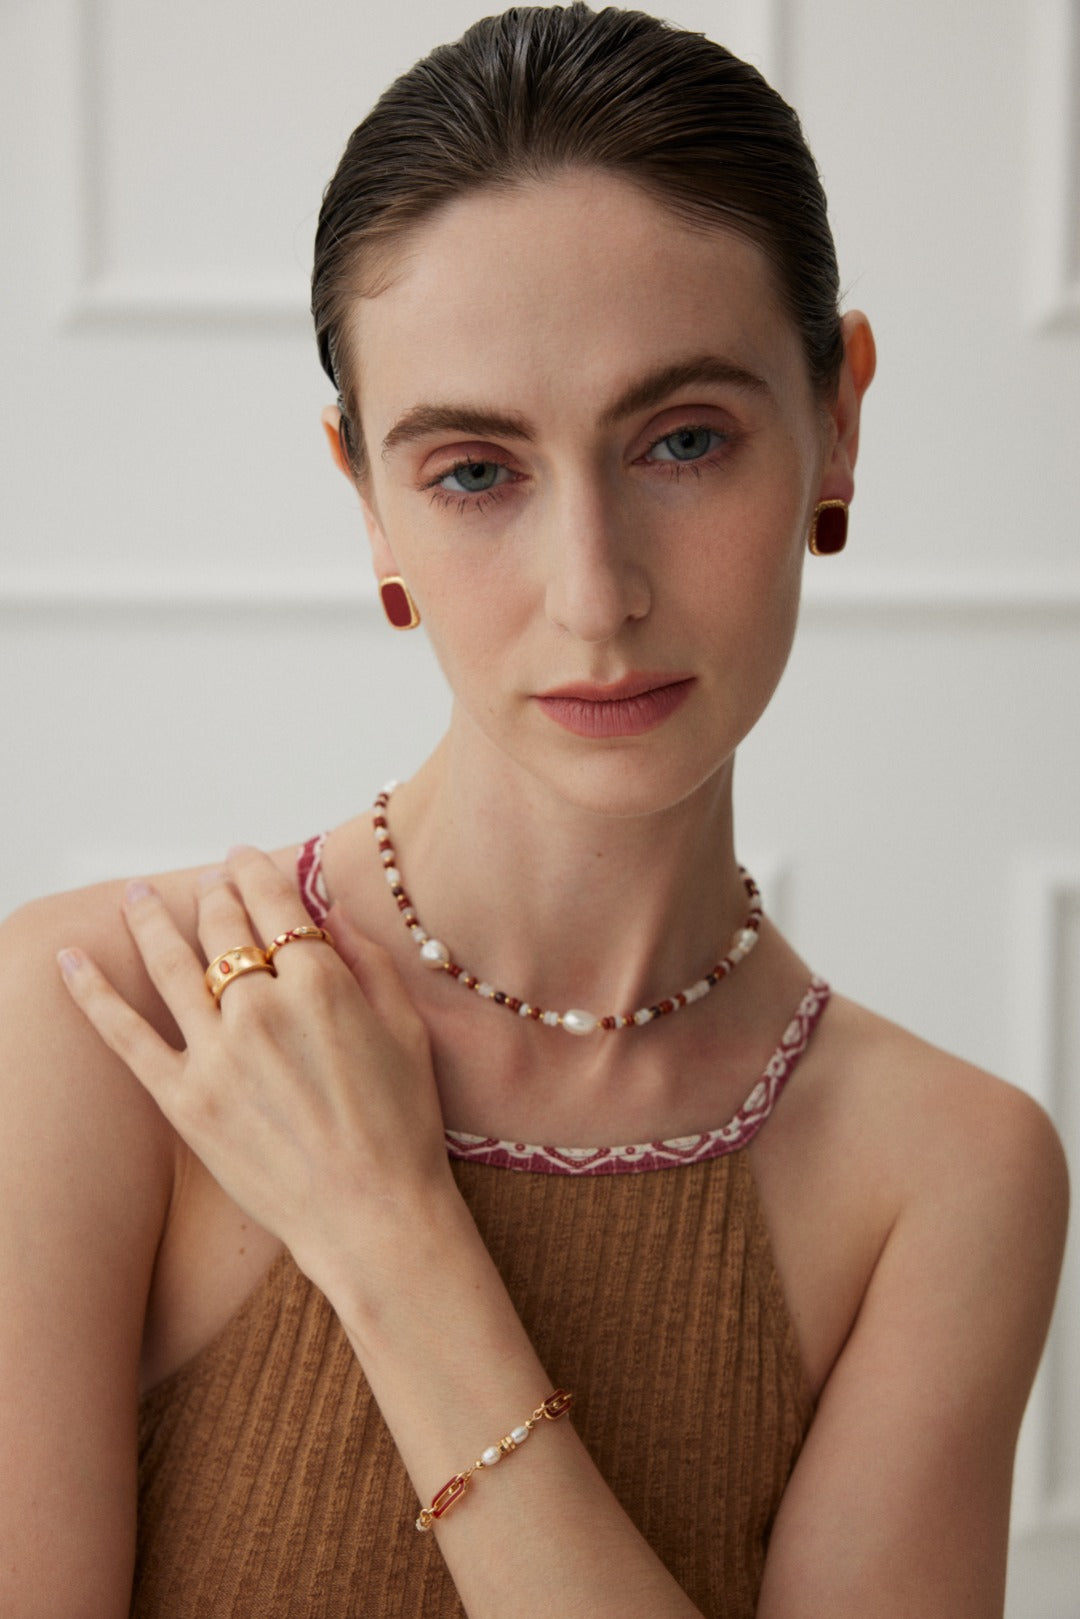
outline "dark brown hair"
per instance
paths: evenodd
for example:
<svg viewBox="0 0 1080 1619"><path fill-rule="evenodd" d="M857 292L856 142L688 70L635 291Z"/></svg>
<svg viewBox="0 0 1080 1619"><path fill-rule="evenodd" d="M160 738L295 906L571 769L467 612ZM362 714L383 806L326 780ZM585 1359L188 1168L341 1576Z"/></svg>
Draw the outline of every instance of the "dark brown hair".
<svg viewBox="0 0 1080 1619"><path fill-rule="evenodd" d="M364 470L356 380L343 334L350 303L368 284L373 259L437 210L469 192L545 178L574 167L597 169L629 180L685 222L738 229L762 248L772 263L783 302L801 334L811 380L824 397L834 389L842 356L837 262L820 178L795 113L754 68L705 38L636 11L575 5L519 6L475 23L457 43L440 46L393 83L354 132L324 196L315 242L312 306L321 361L338 392L343 414L343 445L357 474Z"/></svg>

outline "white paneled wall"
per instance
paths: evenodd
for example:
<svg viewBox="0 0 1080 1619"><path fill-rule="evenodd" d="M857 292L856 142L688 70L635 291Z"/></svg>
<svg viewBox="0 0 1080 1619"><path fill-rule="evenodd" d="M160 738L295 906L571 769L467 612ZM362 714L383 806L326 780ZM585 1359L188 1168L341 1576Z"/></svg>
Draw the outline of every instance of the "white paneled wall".
<svg viewBox="0 0 1080 1619"><path fill-rule="evenodd" d="M448 702L424 645L383 629L375 607L355 503L328 465L316 414L329 395L307 327L306 282L318 197L350 129L391 75L484 10L472 0L399 0L395 6L293 0L0 0L0 759L0 906L108 874L214 857L237 838L283 844L354 812L387 775L408 773L438 736ZM1080 727L1080 0L740 0L674 0L654 8L752 55L799 107L829 190L849 302L868 309L878 333L881 369L869 398L849 553L811 566L799 645L776 703L745 748L738 781L743 845L800 948L837 986L1038 1094L1080 1162ZM1080 1619L1080 1278L1072 1251L1052 1343L1027 1424L1018 1472L1009 1619Z"/></svg>

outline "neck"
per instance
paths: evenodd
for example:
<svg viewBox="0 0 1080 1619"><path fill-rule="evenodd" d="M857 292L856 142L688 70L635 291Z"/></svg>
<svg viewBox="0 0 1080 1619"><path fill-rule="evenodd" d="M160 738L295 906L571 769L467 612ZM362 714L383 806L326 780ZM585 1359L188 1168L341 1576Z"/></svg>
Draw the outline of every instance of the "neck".
<svg viewBox="0 0 1080 1619"><path fill-rule="evenodd" d="M507 993L549 1008L583 1007L601 1015L648 1005L695 982L723 956L749 908L733 852L731 762L675 803L616 815L568 800L458 724L416 775L393 795L387 816L404 883L424 929L447 944L456 962Z"/></svg>

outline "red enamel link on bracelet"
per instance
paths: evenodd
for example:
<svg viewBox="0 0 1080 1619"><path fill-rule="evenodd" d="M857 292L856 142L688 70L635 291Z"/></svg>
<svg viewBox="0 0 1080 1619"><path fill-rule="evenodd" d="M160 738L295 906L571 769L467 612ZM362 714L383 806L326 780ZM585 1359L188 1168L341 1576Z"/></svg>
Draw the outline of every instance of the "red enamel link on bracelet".
<svg viewBox="0 0 1080 1619"><path fill-rule="evenodd" d="M482 1469L494 1466L505 1455L518 1448L528 1437L534 1427L542 1420L557 1420L569 1411L573 1395L559 1388L551 1394L522 1425L514 1429L494 1446L488 1447L472 1465L463 1472L455 1475L435 1494L429 1507L423 1508L416 1520L416 1529L427 1532L466 1492L472 1476Z"/></svg>

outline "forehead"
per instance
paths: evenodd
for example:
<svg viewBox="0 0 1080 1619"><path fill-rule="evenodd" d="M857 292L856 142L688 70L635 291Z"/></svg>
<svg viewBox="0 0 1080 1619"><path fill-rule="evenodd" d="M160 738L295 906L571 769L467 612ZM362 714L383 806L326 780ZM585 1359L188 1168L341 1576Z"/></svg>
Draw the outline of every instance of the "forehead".
<svg viewBox="0 0 1080 1619"><path fill-rule="evenodd" d="M348 337L361 383L361 413L369 436L398 412L426 399L466 398L520 404L525 395L532 410L566 409L568 395L579 409L611 395L622 379L668 363L673 354L712 351L765 378L774 394L804 393L808 387L799 336L782 305L771 266L760 247L732 229L691 227L631 183L587 171L508 188L478 190L454 202L415 229L394 256L377 296L356 299Z"/></svg>

